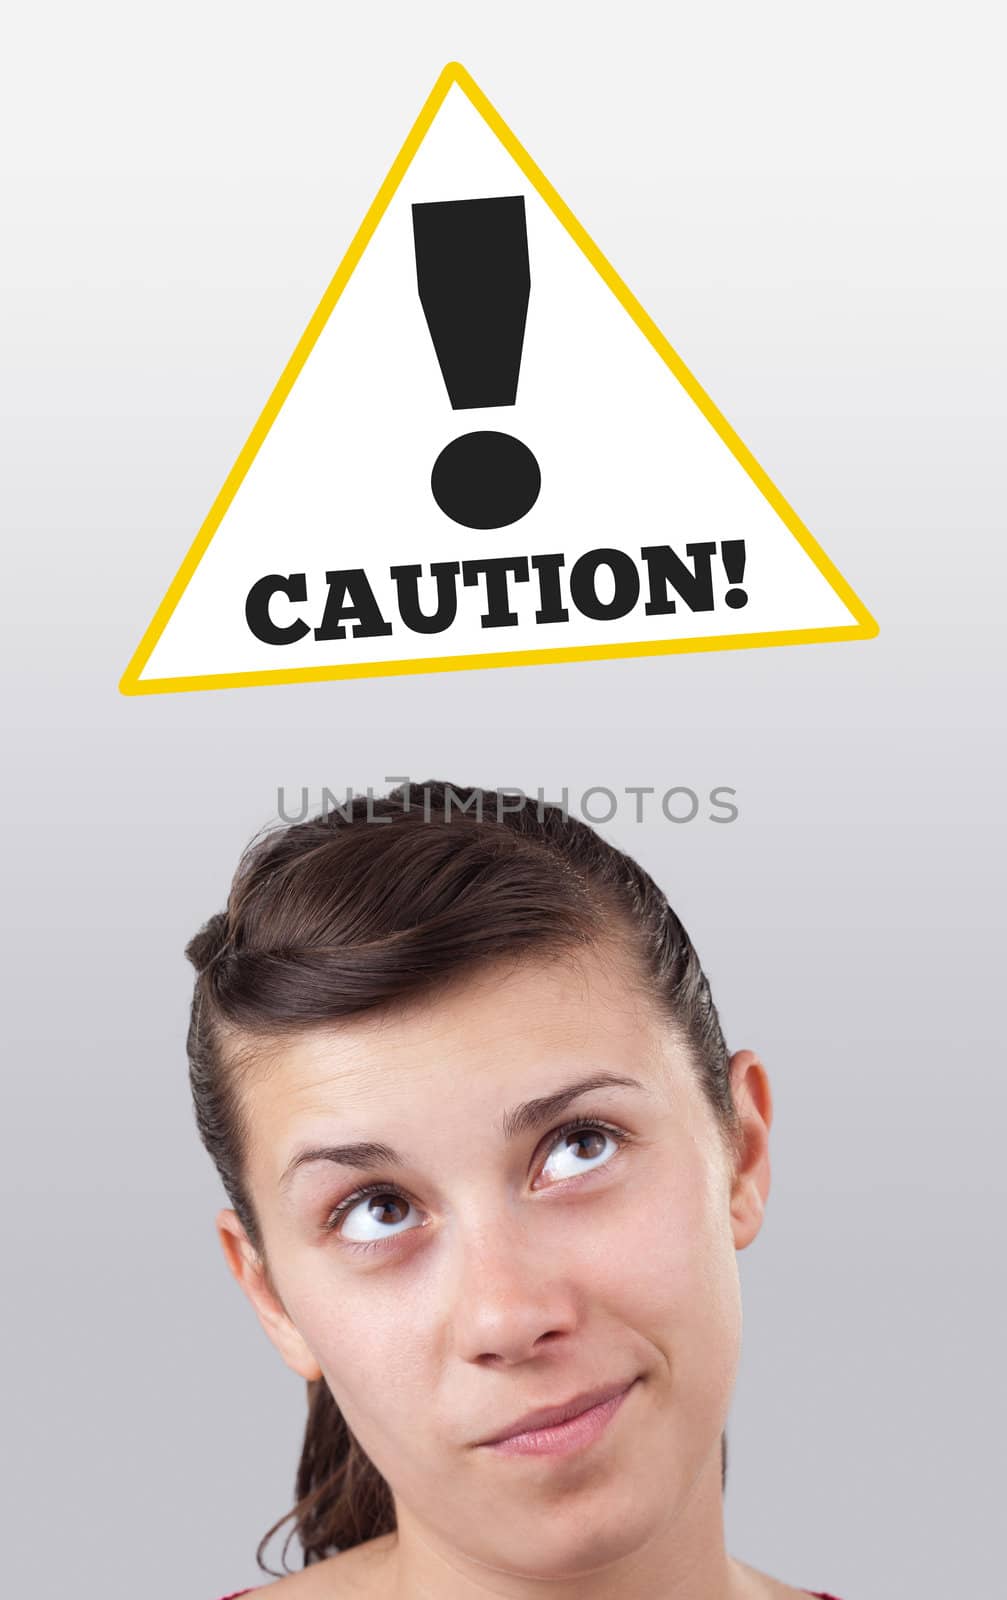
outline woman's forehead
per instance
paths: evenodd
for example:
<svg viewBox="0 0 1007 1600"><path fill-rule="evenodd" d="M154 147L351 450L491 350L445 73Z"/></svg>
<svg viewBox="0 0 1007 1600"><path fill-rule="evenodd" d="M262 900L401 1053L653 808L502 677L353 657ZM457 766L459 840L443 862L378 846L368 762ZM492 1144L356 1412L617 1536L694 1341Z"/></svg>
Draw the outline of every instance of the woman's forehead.
<svg viewBox="0 0 1007 1600"><path fill-rule="evenodd" d="M414 1084L422 1077L453 1076L466 1063L491 1065L497 1056L518 1065L512 1053L516 1045L523 1045L537 1057L554 1050L559 1055L602 1035L610 1048L639 1049L641 1039L654 1038L668 1030L666 1020L618 962L592 949L545 960L493 963L448 983L371 1012L301 1031L271 1051L269 1077L276 1091L309 1093L325 1084L340 1084L347 1095L380 1094L394 1082Z"/></svg>

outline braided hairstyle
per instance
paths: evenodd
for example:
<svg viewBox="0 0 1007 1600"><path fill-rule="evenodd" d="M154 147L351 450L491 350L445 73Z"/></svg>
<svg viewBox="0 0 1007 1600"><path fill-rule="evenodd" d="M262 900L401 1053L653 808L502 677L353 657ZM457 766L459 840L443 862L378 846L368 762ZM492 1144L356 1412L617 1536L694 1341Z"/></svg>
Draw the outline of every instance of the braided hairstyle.
<svg viewBox="0 0 1007 1600"><path fill-rule="evenodd" d="M199 1134L271 1286L263 1239L245 1176L248 1135L241 1089L262 1051L297 1033L431 990L484 962L529 951L560 953L622 937L653 997L683 1038L734 1168L741 1151L742 1128L730 1089L727 1049L705 975L686 931L658 886L638 864L560 806L541 801L517 805L513 793L430 782L403 785L382 798L357 796L317 817L254 837L241 856L224 910L211 916L185 948L196 973L187 1037L190 1082ZM292 1510L266 1531L256 1552L264 1572L263 1550L282 1523L294 1518L282 1555L296 1531L308 1564L395 1530L392 1491L351 1432L323 1378L307 1383L307 1421ZM722 1488L726 1485L727 1432L721 1439Z"/></svg>

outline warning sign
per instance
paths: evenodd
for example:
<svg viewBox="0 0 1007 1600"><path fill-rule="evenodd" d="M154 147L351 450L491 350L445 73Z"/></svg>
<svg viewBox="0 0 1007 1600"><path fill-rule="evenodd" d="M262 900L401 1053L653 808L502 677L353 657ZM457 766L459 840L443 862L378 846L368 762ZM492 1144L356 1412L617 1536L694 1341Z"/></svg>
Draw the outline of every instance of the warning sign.
<svg viewBox="0 0 1007 1600"><path fill-rule="evenodd" d="M464 69L445 68L120 681L122 693L136 694L874 637L877 624Z"/></svg>

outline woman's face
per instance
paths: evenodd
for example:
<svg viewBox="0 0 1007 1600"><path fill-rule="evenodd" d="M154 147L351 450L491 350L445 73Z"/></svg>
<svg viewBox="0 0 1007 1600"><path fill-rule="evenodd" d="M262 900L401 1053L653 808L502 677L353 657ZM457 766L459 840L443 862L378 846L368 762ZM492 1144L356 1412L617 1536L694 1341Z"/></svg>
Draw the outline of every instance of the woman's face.
<svg viewBox="0 0 1007 1600"><path fill-rule="evenodd" d="M768 1184L769 1081L750 1051L732 1057L732 1080L749 1141L734 1183L714 1119L680 1039L636 987L617 949L585 954L496 965L429 999L302 1036L257 1070L244 1089L250 1120L249 1180L278 1302L252 1268L232 1211L217 1218L230 1260L286 1362L308 1379L322 1373L350 1427L394 1492L399 1519L422 1528L425 1542L483 1565L545 1578L587 1571L642 1545L683 1511L700 1477L720 1483L720 1442L740 1357L741 1312L736 1254L758 1231ZM505 1454L481 1444L534 1410L562 1404L592 1389L637 1380L602 1435L568 1454ZM567 1097L569 1089L592 1078L598 1085ZM345 1145L389 1147L350 1155Z"/></svg>

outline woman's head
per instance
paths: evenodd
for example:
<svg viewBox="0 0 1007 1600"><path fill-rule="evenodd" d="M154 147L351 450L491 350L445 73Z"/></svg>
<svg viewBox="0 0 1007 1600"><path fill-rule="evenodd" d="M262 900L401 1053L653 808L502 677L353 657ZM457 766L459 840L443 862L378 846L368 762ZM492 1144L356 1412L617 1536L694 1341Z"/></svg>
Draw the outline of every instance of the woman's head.
<svg viewBox="0 0 1007 1600"><path fill-rule="evenodd" d="M543 1577L571 1575L573 1555L587 1569L648 1541L663 1517L682 1512L700 1480L723 1479L723 1430L741 1342L736 1253L757 1233L768 1183L769 1084L751 1052L729 1057L697 954L662 892L636 863L557 807L500 805L496 794L432 783L266 835L245 851L224 912L211 919L186 949L197 970L188 1044L197 1122L233 1206L217 1219L229 1261L281 1355L309 1384L309 1416L294 1513L307 1563L410 1522L433 1544L479 1563ZM635 1381L611 1427L588 1449L563 1458L506 1456L480 1443L534 1411L605 1385Z"/></svg>

